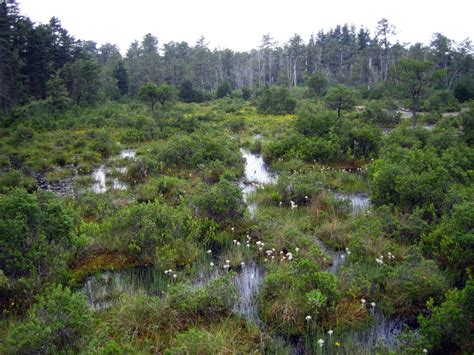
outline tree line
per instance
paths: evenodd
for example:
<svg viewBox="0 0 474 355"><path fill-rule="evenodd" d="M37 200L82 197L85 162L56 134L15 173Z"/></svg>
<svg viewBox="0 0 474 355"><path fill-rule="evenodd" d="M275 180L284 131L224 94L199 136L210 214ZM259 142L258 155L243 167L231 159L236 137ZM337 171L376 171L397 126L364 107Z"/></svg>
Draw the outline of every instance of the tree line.
<svg viewBox="0 0 474 355"><path fill-rule="evenodd" d="M345 24L326 31L321 30L306 42L298 34L294 34L286 43L279 44L268 34L263 36L259 47L246 52L238 52L227 49L211 49L203 36L193 45L183 42L172 42L160 44L154 34L146 34L141 41L133 41L123 57L116 45L108 43L99 46L93 41L77 40L64 29L58 19L54 17L46 24L36 24L21 14L16 0L6 0L0 6L0 104L5 112L16 105L26 103L33 99L51 101L58 107L70 101L78 105L88 105L104 98L119 99L124 96L137 96L142 86L150 82L157 85L166 84L179 88L183 101L202 101L222 86L232 89L253 90L274 85L291 88L314 81L314 76L321 78L329 83L362 88L370 90L394 78L393 69L400 60L407 58L431 63L437 79L437 88L454 91L460 101L474 98L474 64L470 39L456 43L440 33L435 33L429 45L419 43L408 45L395 40L395 28L385 18L379 21L374 33L363 27L357 29L353 26Z"/></svg>

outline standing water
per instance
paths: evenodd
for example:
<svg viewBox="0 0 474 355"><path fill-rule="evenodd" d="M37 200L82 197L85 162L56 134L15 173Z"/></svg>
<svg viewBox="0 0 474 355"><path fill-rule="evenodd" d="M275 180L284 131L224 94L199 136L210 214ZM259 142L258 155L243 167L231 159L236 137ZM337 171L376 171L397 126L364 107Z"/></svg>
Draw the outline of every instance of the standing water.
<svg viewBox="0 0 474 355"><path fill-rule="evenodd" d="M98 168L93 170L92 176L95 181L91 188L91 191L97 194L105 193L108 189L106 183L107 175L113 170L109 168L104 164ZM128 185L121 181L119 178L115 177L112 181L111 187L115 190L126 190L128 187ZM126 149L121 151L119 155L119 159L134 159L136 156L136 151L131 149ZM114 169L121 174L125 174L127 171L127 167L119 167Z"/></svg>
<svg viewBox="0 0 474 355"><path fill-rule="evenodd" d="M261 154L254 154L242 148L240 150L242 156L245 160L244 178L241 180L239 185L242 191L244 204L246 202L251 217L254 216L257 205L254 203L248 203L248 196L256 191L257 186L267 184L274 184L277 180L277 176L270 173L268 170Z"/></svg>
<svg viewBox="0 0 474 355"><path fill-rule="evenodd" d="M369 208L370 202L369 195L365 193L345 193L335 192L334 197L339 200L348 200L351 202L352 214L355 215L359 213L363 212Z"/></svg>
<svg viewBox="0 0 474 355"><path fill-rule="evenodd" d="M264 272L257 264L252 262L243 266L241 270L236 277L236 284L239 298L238 301L234 306L234 311L239 314L243 315L247 319L255 321L256 323L260 323L257 312L256 305L256 301L259 289L264 279Z"/></svg>
<svg viewBox="0 0 474 355"><path fill-rule="evenodd" d="M248 183L252 182L260 184L271 184L276 182L276 177L269 172L261 154L254 154L246 150L241 148L240 151L242 155L246 162L245 167L245 181Z"/></svg>
<svg viewBox="0 0 474 355"><path fill-rule="evenodd" d="M94 169L93 173L92 171L92 176L96 182L92 185L91 189L93 193L99 194L104 193L107 191L106 182L106 172L107 170L105 165L101 165L98 169Z"/></svg>

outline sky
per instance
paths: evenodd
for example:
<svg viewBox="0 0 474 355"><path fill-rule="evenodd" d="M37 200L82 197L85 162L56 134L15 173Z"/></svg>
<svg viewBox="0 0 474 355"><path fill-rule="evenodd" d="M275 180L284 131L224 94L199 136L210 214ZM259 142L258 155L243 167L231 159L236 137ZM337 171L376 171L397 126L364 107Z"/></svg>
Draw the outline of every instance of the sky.
<svg viewBox="0 0 474 355"><path fill-rule="evenodd" d="M96 41L100 45L108 42L118 45L123 55L133 40L141 40L146 33L151 33L156 36L161 44L171 41L185 41L193 45L200 36L205 36L210 48L228 48L238 51L244 51L258 47L263 35L268 33L279 43L284 43L296 32L306 41L314 33L348 23L358 27L363 26L374 33L378 21L384 17L396 27L396 38L402 43L407 42L428 44L434 32L438 32L458 42L469 37L474 40L474 0L453 0L449 1L431 0L323 0L174 0L18 0L22 14L28 16L33 21L39 23L47 23L52 16L58 17L64 27L77 39Z"/></svg>

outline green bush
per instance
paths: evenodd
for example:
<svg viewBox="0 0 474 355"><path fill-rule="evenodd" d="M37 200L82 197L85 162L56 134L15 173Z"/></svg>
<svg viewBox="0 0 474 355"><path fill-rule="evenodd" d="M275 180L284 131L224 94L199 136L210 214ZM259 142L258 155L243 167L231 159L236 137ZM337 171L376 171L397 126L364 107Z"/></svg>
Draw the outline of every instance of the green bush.
<svg viewBox="0 0 474 355"><path fill-rule="evenodd" d="M179 238L192 240L197 238L200 228L198 221L193 218L190 210L184 207L171 207L163 205L159 202L154 202L146 204L133 204L121 209L114 215L106 219L101 226L101 238L100 243L105 250L116 250L150 263L154 260L156 247L161 247Z"/></svg>
<svg viewBox="0 0 474 355"><path fill-rule="evenodd" d="M392 151L382 159L377 160L372 166L372 178L371 201L376 206L393 204L403 211L411 211L416 207L423 207L428 208L433 205L437 212L441 210L443 198L449 187L452 181L448 171L438 156L432 150L408 149L401 149L399 148Z"/></svg>
<svg viewBox="0 0 474 355"><path fill-rule="evenodd" d="M426 303L430 298L440 302L447 288L445 278L433 260L425 260L417 253L412 253L400 264L390 271L386 278L385 285L384 303L389 303L395 312L399 314L407 314L413 316L426 308Z"/></svg>
<svg viewBox="0 0 474 355"><path fill-rule="evenodd" d="M214 185L206 191L201 191L194 199L200 213L205 216L209 217L218 221L229 219L233 219L241 217L243 212L243 204L241 190L236 184L223 179L218 183Z"/></svg>
<svg viewBox="0 0 474 355"><path fill-rule="evenodd" d="M5 194L0 196L0 244L0 267L8 277L27 276L31 274L45 275L56 272L65 262L68 251L73 247L71 240L73 233L73 221L63 207L59 199L48 193L40 191L34 194L30 194L21 189L14 189Z"/></svg>
<svg viewBox="0 0 474 355"><path fill-rule="evenodd" d="M474 269L474 202L464 202L454 205L452 212L443 216L441 221L432 233L423 236L422 245L424 251L426 255L437 260L440 265L459 281L466 277L467 272Z"/></svg>
<svg viewBox="0 0 474 355"><path fill-rule="evenodd" d="M21 188L25 189L29 192L34 192L37 188L37 184L35 179L29 176L27 176L19 170L12 170L0 175L0 193L5 193L9 190L13 188Z"/></svg>
<svg viewBox="0 0 474 355"><path fill-rule="evenodd" d="M91 311L84 296L79 293L73 293L70 289L57 286L49 290L39 297L38 302L32 306L28 313L26 320L20 324L13 325L9 335L8 342L9 348L12 353L61 353L76 352L83 348L86 343L92 323L92 318Z"/></svg>
<svg viewBox="0 0 474 355"><path fill-rule="evenodd" d="M136 190L138 201L148 202L158 200L162 196L166 198L169 202L178 203L183 195L185 195L187 185L186 181L175 177L169 176L161 176L152 178L144 184L138 185Z"/></svg>
<svg viewBox="0 0 474 355"><path fill-rule="evenodd" d="M277 114L275 115L289 114L293 113L296 107L296 101L290 95L289 91L284 88L275 88L266 86L259 94L258 97L258 103L257 108L260 113L267 114Z"/></svg>
<svg viewBox="0 0 474 355"><path fill-rule="evenodd" d="M300 133L306 136L317 136L322 137L327 136L331 128L337 124L337 114L334 112L325 110L319 106L312 104L306 104L298 109L297 114L297 118L295 122L295 129Z"/></svg>
<svg viewBox="0 0 474 355"><path fill-rule="evenodd" d="M440 306L434 306L434 302L430 302L431 313L428 317L420 315L418 319L420 326L419 332L422 337L422 341L425 348L434 353L464 353L466 354L474 352L474 339L472 335L474 331L474 327L472 321L474 318L474 280L469 280L463 290L452 289L446 296L446 300Z"/></svg>
<svg viewBox="0 0 474 355"><path fill-rule="evenodd" d="M221 277L207 283L204 287L194 287L184 284L179 284L169 289L167 301L170 307L178 313L178 317L184 320L192 321L201 317L208 320L229 316L232 312L233 306L236 299L236 290L235 285L229 277Z"/></svg>
<svg viewBox="0 0 474 355"><path fill-rule="evenodd" d="M323 186L317 174L313 173L308 174L296 174L290 175L286 174L282 174L279 178L277 185L278 191L283 201L287 206L292 201L299 205L305 205L311 201L323 190Z"/></svg>
<svg viewBox="0 0 474 355"><path fill-rule="evenodd" d="M193 243L189 241L181 240L175 240L172 244L168 244L163 246L156 249L155 264L154 262L155 267L160 270L164 270L173 269L173 270L185 268L195 262L200 254L199 248Z"/></svg>
<svg viewBox="0 0 474 355"><path fill-rule="evenodd" d="M309 324L318 324L329 314L334 303L338 300L336 276L318 270L320 266L307 259L300 258L290 264L274 267L266 276L260 295L260 315L270 329L286 335L300 335L310 330ZM309 322L305 317L309 315L313 319Z"/></svg>
<svg viewBox="0 0 474 355"><path fill-rule="evenodd" d="M381 144L381 131L378 129L366 124L359 124L357 125L352 125L352 128L340 138L342 151L346 151L350 150L352 156L357 159L368 159L376 157L379 151L379 148Z"/></svg>
<svg viewBox="0 0 474 355"><path fill-rule="evenodd" d="M454 95L459 102L465 102L470 100L474 100L474 83L472 75L471 77L464 77L459 80L454 88Z"/></svg>
<svg viewBox="0 0 474 355"><path fill-rule="evenodd" d="M201 134L193 134L185 136L181 135L177 136L170 140L162 147L158 148L156 156L157 160L162 162L167 166L172 166L188 168L195 168L201 164L207 164L214 161L220 161L226 166L231 166L235 167L241 160L240 154L235 143L223 136L219 137Z"/></svg>
<svg viewBox="0 0 474 355"><path fill-rule="evenodd" d="M443 90L435 93L428 98L424 103L424 109L428 111L448 112L452 112L459 111L459 106L458 102L452 92L448 90Z"/></svg>
<svg viewBox="0 0 474 355"><path fill-rule="evenodd" d="M468 111L463 113L462 116L463 137L465 142L470 145L474 145L474 103L471 103Z"/></svg>

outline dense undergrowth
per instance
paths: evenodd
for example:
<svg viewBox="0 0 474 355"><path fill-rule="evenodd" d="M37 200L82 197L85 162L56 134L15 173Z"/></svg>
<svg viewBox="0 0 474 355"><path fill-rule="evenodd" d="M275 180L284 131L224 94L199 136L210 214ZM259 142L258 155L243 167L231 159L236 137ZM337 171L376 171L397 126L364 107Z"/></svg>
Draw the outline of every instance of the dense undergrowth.
<svg viewBox="0 0 474 355"><path fill-rule="evenodd" d="M297 338L309 352L348 353L371 352L353 335L376 323L375 310L390 318L402 319L407 325L396 351L411 353L471 353L473 348L473 196L472 106L458 115L436 117L435 128L412 127L397 115L393 116L378 100L364 102L363 110L346 112L340 117L309 98L298 101L295 114L273 115L241 99L226 98L200 104L175 103L152 114L140 102L110 102L91 108L75 108L53 114L36 102L18 108L2 122L0 133L0 293L3 312L0 328L0 353L151 353L179 354L287 352ZM86 277L105 270L115 270L149 265L168 278L161 294L140 291L120 293L106 310L91 310L80 289ZM243 264L254 261L266 271L257 302L259 324L232 311L237 298L234 281ZM240 147L261 154L279 178L277 184L258 186L247 202L259 205L253 216L246 209L239 184L244 168ZM348 202L335 197L334 193L370 193L371 208L353 216ZM93 193L93 172L102 165L108 167L105 193ZM222 270L215 278L200 287L192 283L198 268ZM72 189L54 193L41 190L42 179L51 186L68 180ZM329 270L334 261L329 250L345 251L346 260L334 274ZM136 150L136 157L120 157L124 148ZM114 178L126 185L126 189L115 188ZM387 353L387 345L379 344L375 351ZM388 125L394 130L383 134Z"/></svg>

